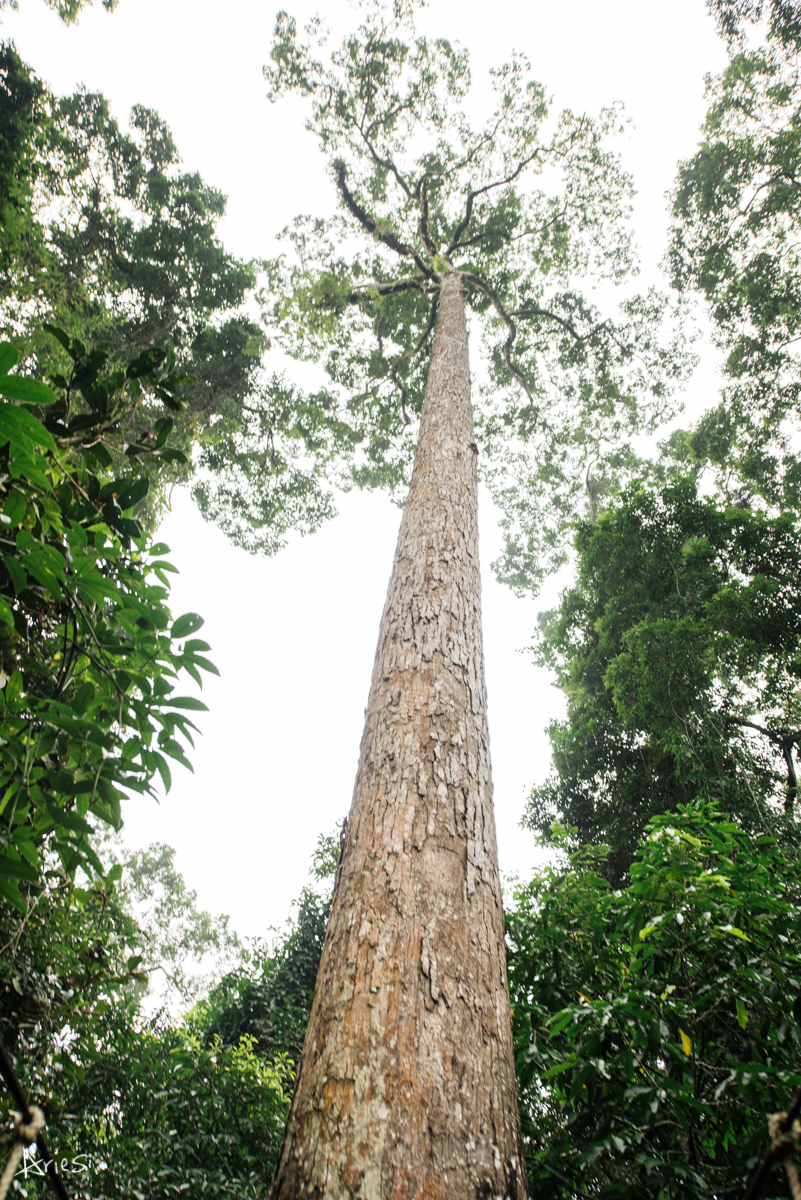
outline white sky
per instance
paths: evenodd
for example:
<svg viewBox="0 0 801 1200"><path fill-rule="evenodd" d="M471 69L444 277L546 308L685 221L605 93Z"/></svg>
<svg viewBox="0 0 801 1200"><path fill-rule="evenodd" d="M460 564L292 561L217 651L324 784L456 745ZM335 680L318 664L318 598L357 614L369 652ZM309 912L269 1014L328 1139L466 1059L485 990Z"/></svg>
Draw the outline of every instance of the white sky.
<svg viewBox="0 0 801 1200"><path fill-rule="evenodd" d="M349 808L375 645L400 514L381 496L343 496L339 518L311 539L296 539L274 560L253 559L200 520L189 499L180 494L160 532L181 572L173 591L173 612L199 611L222 678L208 682L193 775L175 765L173 790L159 806L140 797L126 808L127 840L136 845L162 840L176 847L179 868L205 908L229 914L240 933L259 936L284 920L303 883L318 833L332 831ZM170 126L187 169L196 170L230 197L221 235L229 249L244 257L273 255L275 234L299 212L330 212L334 197L313 137L303 131L304 107L297 101L268 106L261 66L268 60L276 8L250 0L122 0L112 16L95 4L67 29L40 0L19 0L19 12L3 12L0 37L13 38L21 55L57 93L68 93L81 83L106 95L121 122L135 102L156 109ZM430 0L417 26L468 47L477 84L514 49L526 53L557 106L590 113L621 99L634 126L622 142L625 163L636 182L635 223L646 283L651 281L666 245L667 203L677 161L693 152L704 113L703 75L722 69L726 57L702 0L525 0L468 5L450 0ZM494 514L485 502L481 523L487 679L501 870L526 875L535 859L534 838L518 826L529 788L547 774L549 749L543 726L562 710L561 698L525 654L539 609L554 605L553 585L538 602L518 600L492 580L488 565L501 547ZM323 5L285 2L300 24L319 10L336 32L357 24L358 12L340 0ZM717 385L711 355L693 382L689 403L711 402Z"/></svg>

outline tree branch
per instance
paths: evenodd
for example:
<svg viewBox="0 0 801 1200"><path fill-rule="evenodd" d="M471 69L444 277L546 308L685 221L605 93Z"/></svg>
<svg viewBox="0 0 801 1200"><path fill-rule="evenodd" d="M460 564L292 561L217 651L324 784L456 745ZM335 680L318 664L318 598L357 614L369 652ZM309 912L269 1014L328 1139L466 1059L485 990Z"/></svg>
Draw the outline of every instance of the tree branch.
<svg viewBox="0 0 801 1200"><path fill-rule="evenodd" d="M722 717L725 722L753 729L761 734L777 745L781 746L786 745L791 746L801 741L801 730L793 732L773 732L764 726L744 718L740 718L726 714Z"/></svg>
<svg viewBox="0 0 801 1200"><path fill-rule="evenodd" d="M558 323L579 343L589 340L600 330L609 325L609 318L598 323L585 334L580 334L573 324L565 318L551 311L536 307L526 309L514 310L510 315L511 317L526 318L541 316Z"/></svg>
<svg viewBox="0 0 801 1200"><path fill-rule="evenodd" d="M347 166L341 159L334 163L338 188L348 209L361 225L379 241L402 256L412 258L423 275L430 279L436 279L434 271L425 263L414 248L400 241L392 232L381 229L379 224L357 201L350 191L346 184Z"/></svg>
<svg viewBox="0 0 801 1200"><path fill-rule="evenodd" d="M491 301L496 311L504 322L508 330L508 335L503 347L503 358L508 370L519 383L533 407L535 402L524 377L520 369L511 362L511 350L517 335L517 327L511 316L507 313L497 294L492 287L479 277L468 272L461 272L462 277L487 295Z"/></svg>
<svg viewBox="0 0 801 1200"><path fill-rule="evenodd" d="M421 238L432 260L437 253L437 249L430 234L429 221L429 211L427 191L427 184L428 176L427 174L422 177L420 192L420 206L419 229Z"/></svg>
<svg viewBox="0 0 801 1200"><path fill-rule="evenodd" d="M348 304L356 304L369 297L370 293L375 292L382 296L388 296L401 293L408 290L417 290L428 295L432 290L431 286L424 285L422 281L415 279L408 279L385 284L379 284L372 282L361 285L347 295L346 300Z"/></svg>
<svg viewBox="0 0 801 1200"><path fill-rule="evenodd" d="M406 182L397 169L394 163L391 159L382 159L375 149L370 138L361 124L355 124L371 156L376 164L385 170L393 174L398 184L409 200L412 198L412 194ZM404 106L399 106L397 110L389 115L395 116L397 112L402 111Z"/></svg>
<svg viewBox="0 0 801 1200"><path fill-rule="evenodd" d="M474 201L478 196L491 190L513 182L524 169L543 151L545 147L537 147L529 156L520 160L514 172L502 179L489 183L478 189L471 189L467 198L464 217L457 227L445 256L448 257L459 247L461 236L469 225L472 215Z"/></svg>

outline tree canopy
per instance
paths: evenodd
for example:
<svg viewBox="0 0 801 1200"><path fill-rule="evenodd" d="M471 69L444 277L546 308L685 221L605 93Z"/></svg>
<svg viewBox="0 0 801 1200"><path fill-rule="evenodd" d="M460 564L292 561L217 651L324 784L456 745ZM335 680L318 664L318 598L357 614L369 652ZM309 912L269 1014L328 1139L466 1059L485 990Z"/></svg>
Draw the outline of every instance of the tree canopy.
<svg viewBox="0 0 801 1200"><path fill-rule="evenodd" d="M45 0L48 6L54 10L66 25L74 23L82 9L93 2L93 0ZM102 0L102 7L110 13L116 9L119 0ZM19 5L19 0L0 0L0 9L7 6L13 9L17 9Z"/></svg>
<svg viewBox="0 0 801 1200"><path fill-rule="evenodd" d="M674 435L670 446L677 457L709 468L730 496L739 487L745 495L756 494L773 507L799 509L799 467L790 429L799 415L801 364L798 351L799 311L797 236L801 214L798 179L800 170L798 49L801 44L801 28L796 4L721 4L714 6L732 42L733 57L721 77L706 80L709 106L701 144L695 155L679 168L669 263L675 286L698 291L708 305L718 343L725 353L726 383L720 404L710 410L690 434ZM768 42L753 49L742 41L744 20L758 20L764 13L769 25Z"/></svg>
<svg viewBox="0 0 801 1200"><path fill-rule="evenodd" d="M801 609L795 560L799 529L795 513L774 517L748 509L722 509L710 499L698 498L693 482L684 481L658 492L634 485L606 514L580 525L576 533L577 582L564 592L559 611L541 616L540 660L552 668L568 700L567 718L550 724L554 767L549 780L534 791L525 821L545 835L556 817L577 829L582 842L610 845L606 868L617 882L625 877L635 846L651 816L701 797L718 803L755 833L778 833L786 818L794 823L798 796L796 762L801 731L798 684L801 649Z"/></svg>
<svg viewBox="0 0 801 1200"><path fill-rule="evenodd" d="M614 109L593 120L567 111L551 121L545 92L521 54L492 73L496 107L483 127L472 128L461 105L470 85L467 54L447 41L414 36L411 4L401 4L392 16L376 3L360 28L324 61L315 57L321 27L313 21L302 40L292 17L280 13L267 77L272 100L296 90L310 99L310 121L326 159L342 212L330 221L302 215L283 234L287 252L266 267L271 299L266 307L274 338L292 355L322 364L329 382L310 399L335 439L341 456L332 477L346 486L386 487L396 495L407 481L435 324L440 281L446 272L459 271L470 311L483 319L490 384L481 393L476 415L482 470L506 516L510 542L503 576L523 588L563 557L569 519L582 507L592 470L618 477L632 466L631 436L666 415L670 389L688 365L681 341L659 334L666 301L654 293L623 300L615 319L604 317L577 289L583 277L617 284L632 273L633 255L626 223L632 187L608 141L621 123Z"/></svg>
<svg viewBox="0 0 801 1200"><path fill-rule="evenodd" d="M215 230L225 211L225 197L194 172L185 171L168 126L151 110L136 105L127 131L120 127L103 96L83 90L67 98L54 97L8 44L0 52L0 334L12 339L33 372L46 374L60 353L43 331L43 322L54 323L87 346L104 346L111 367L120 368L153 344L171 348L184 375L183 405L175 420L173 439L186 456L158 472L143 515L152 528L170 485L191 479L199 509L241 545L271 553L283 546L288 528L312 531L334 512L331 497L318 486L326 449L318 415L280 379L268 378L261 365L268 340L246 305L256 283L256 268L225 251Z"/></svg>

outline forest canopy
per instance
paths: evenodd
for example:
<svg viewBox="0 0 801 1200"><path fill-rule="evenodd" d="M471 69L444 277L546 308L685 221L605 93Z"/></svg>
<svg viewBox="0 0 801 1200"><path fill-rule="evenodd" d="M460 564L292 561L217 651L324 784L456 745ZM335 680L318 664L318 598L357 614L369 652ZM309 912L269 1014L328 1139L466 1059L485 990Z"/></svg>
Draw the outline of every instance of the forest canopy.
<svg viewBox="0 0 801 1200"><path fill-rule="evenodd" d="M534 653L555 675L567 712L551 723L552 771L532 792L524 820L554 852L548 865L516 885L506 909L516 1062L530 1189L536 1196L738 1197L766 1148L766 1117L785 1108L800 1082L798 779L801 608L797 580L799 501L799 12L787 0L711 2L729 62L707 85L708 113L697 150L678 166L667 252L671 288L627 300L613 316L576 281L590 267L605 285L635 267L626 221L633 186L611 141L620 115L549 115L546 87L531 81L522 55L496 76L496 122L470 131L453 116L468 81L467 53L453 42L411 39L385 10L372 27L371 66L403 79L396 119L370 106L363 60L343 55L334 74L290 17L280 16L267 75L274 98L295 88L310 94L340 213L330 221L299 217L269 263L229 254L218 231L226 198L182 162L167 123L142 104L124 126L98 92L56 97L8 42L0 50L0 971L3 1037L26 1088L45 1108L51 1145L84 1168L89 1195L263 1195L272 1176L309 1012L340 850L339 832L324 838L288 926L270 940L247 942L197 903L166 846L131 855L108 841L125 797L169 790L176 763L189 768L205 704L193 688L215 670L199 613L171 608L172 557L156 530L170 487L188 481L203 513L247 549L276 552L292 529L310 533L333 513L336 486L404 490L436 313L435 280L451 265L468 280L468 307L486 325L487 384L480 390L477 450L509 535L499 574L518 590L534 590L569 551L576 567L554 610L542 615ZM672 419L693 356L674 317L694 297L708 315L724 364L722 390L696 422ZM266 368L269 345L325 366L325 384L306 388ZM413 119L427 121L432 143L420 153L409 133ZM40 1178L17 1179L19 1195L39 1195ZM68 0L52 5L69 22L82 6ZM664 438L657 452L644 451L643 432ZM345 229L367 235L359 253ZM518 189L525 165L536 183Z"/></svg>

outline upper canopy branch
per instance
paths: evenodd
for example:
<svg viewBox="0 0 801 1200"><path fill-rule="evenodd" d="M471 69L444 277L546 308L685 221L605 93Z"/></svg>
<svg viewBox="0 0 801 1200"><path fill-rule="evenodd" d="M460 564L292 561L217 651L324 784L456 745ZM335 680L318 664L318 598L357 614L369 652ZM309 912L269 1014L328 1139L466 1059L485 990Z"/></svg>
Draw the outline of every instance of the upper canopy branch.
<svg viewBox="0 0 801 1200"><path fill-rule="evenodd" d="M429 254L433 259L436 254L437 250L430 232L429 221L428 189L427 185L428 177L428 173L422 177L420 188L420 206L419 229L421 238Z"/></svg>
<svg viewBox="0 0 801 1200"><path fill-rule="evenodd" d="M411 257L423 275L431 279L436 279L435 272L423 260L414 247L402 242L390 231L382 228L379 223L360 205L350 191L346 183L347 169L346 164L340 159L334 163L338 188L348 209L361 225L379 241L402 256Z"/></svg>
<svg viewBox="0 0 801 1200"><path fill-rule="evenodd" d="M534 404L534 399L522 372L511 360L511 350L517 335L517 326L505 309L499 297L492 287L479 277L468 272L461 272L462 278L472 284L487 295L491 301L496 311L506 325L509 332L502 351L505 364L508 370L518 381L532 405Z"/></svg>
<svg viewBox="0 0 801 1200"><path fill-rule="evenodd" d="M573 337L575 341L580 343L590 339L603 328L608 327L610 323L608 319L599 322L591 329L582 335L569 320L550 310L534 307L524 308L509 313L510 317L527 318L542 316L559 324Z"/></svg>
<svg viewBox="0 0 801 1200"><path fill-rule="evenodd" d="M392 160L382 158L375 148L370 136L361 123L355 122L358 131L374 162L383 169L392 173L403 192L410 200L412 196L410 188Z"/></svg>
<svg viewBox="0 0 801 1200"><path fill-rule="evenodd" d="M597 323L593 328L584 334L580 333L569 320L550 310L537 307L530 307L508 312L493 288L478 276L468 272L461 272L463 278L488 296L498 314L504 322L509 331L502 351L505 365L520 384L529 400L533 403L533 397L521 371L511 360L511 353L518 331L514 318L528 318L540 316L557 323L569 333L577 343L586 342L602 329L609 326L608 319Z"/></svg>
<svg viewBox="0 0 801 1200"><path fill-rule="evenodd" d="M404 362L409 361L413 370L435 328L439 296L439 292L435 290L431 303L427 325L421 336L411 348L396 358L391 370L390 378L400 392L402 409L404 421L407 425L411 423L406 408L406 403L408 396L408 390L404 382L399 376L400 369Z"/></svg>
<svg viewBox="0 0 801 1200"><path fill-rule="evenodd" d="M801 731L773 731L762 725L745 718L741 718L726 714L723 719L728 723L755 730L780 747L791 747L795 744L801 744Z"/></svg>
<svg viewBox="0 0 801 1200"><path fill-rule="evenodd" d="M447 256L451 255L460 245L461 236L467 228L472 217L473 205L477 197L493 189L510 184L517 178L526 167L544 151L545 147L539 146L529 155L520 161L514 171L506 177L491 182L478 189L471 189L468 195L465 207L465 214L457 227L447 251Z"/></svg>
<svg viewBox="0 0 801 1200"><path fill-rule="evenodd" d="M367 298L373 293L383 296L389 296L411 290L417 290L429 294L436 289L420 280L412 278L389 283L379 284L372 281L364 285L360 285L347 295L346 300L348 304L356 304Z"/></svg>

